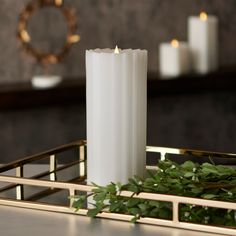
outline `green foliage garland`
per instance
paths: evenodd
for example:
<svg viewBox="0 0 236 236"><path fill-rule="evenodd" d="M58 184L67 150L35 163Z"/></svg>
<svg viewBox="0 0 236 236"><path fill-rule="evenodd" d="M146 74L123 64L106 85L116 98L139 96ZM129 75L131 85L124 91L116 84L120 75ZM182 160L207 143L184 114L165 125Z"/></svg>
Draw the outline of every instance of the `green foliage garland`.
<svg viewBox="0 0 236 236"><path fill-rule="evenodd" d="M199 164L188 161L180 165L169 160L158 161L158 168L156 171L148 172L149 176L144 179L138 177L130 178L128 184L124 185L112 183L104 187L94 184L94 188L91 194L83 195L73 196L74 202L73 207L77 210L85 206L88 197L93 197L94 203L94 207L88 210L88 216L94 217L99 213L105 211L133 215L132 223L143 217L149 217L165 219L172 219L172 203L128 197L120 196L120 191L127 190L137 194L143 192L167 194L214 200L236 202L236 169L232 167L228 167L221 165L216 165L208 163ZM232 210L206 207L187 204L180 204L180 208L179 212L181 221L204 224L231 226L236 226L236 211Z"/></svg>

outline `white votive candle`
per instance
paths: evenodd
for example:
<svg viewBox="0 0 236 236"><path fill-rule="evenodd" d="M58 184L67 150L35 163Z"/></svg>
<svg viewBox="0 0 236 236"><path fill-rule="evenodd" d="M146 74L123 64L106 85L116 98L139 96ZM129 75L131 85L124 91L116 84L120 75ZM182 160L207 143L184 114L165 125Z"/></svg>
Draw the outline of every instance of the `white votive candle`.
<svg viewBox="0 0 236 236"><path fill-rule="evenodd" d="M189 44L191 49L193 65L193 70L197 73L204 74L216 70L218 67L218 20L216 16L207 15L204 11L198 16L193 16L189 17L188 24L188 34Z"/></svg>
<svg viewBox="0 0 236 236"><path fill-rule="evenodd" d="M127 179L135 175L142 177L144 176L146 155L146 112L147 96L146 92L147 74L147 50L133 50L129 49L125 50L118 50L118 47L115 52L114 49L98 49L86 51L86 70L87 124L87 180L88 184L93 182L101 185L105 185L111 182L116 182L127 183Z"/></svg>
<svg viewBox="0 0 236 236"><path fill-rule="evenodd" d="M185 42L179 42L178 40L174 39L171 42L161 43L159 49L160 75L165 78L171 77L175 77L189 72L191 67L190 58L189 48L187 43Z"/></svg>
<svg viewBox="0 0 236 236"><path fill-rule="evenodd" d="M55 87L61 83L62 81L62 77L58 75L36 75L32 78L31 83L33 88L38 89L47 89Z"/></svg>

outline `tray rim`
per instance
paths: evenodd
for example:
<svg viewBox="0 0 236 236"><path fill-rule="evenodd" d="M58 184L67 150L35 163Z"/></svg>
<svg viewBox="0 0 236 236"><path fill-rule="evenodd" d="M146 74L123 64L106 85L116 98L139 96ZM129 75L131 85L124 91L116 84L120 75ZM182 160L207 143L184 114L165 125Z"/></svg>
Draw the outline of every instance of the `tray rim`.
<svg viewBox="0 0 236 236"><path fill-rule="evenodd" d="M23 185L39 186L54 189L63 189L68 191L68 196L72 196L76 195L76 191L90 192L96 187L79 183L58 182L55 177L56 169L56 154L74 148L79 148L81 164L85 166L86 140L79 140L38 154L23 158L0 167L0 182L8 183L16 185L16 199L12 199L0 198L0 205L4 205L18 207L50 211L73 214L86 215L88 210L86 209L81 209L76 212L72 206L73 200L70 200L69 206L61 206L53 204L48 204L31 201L27 201L23 200ZM133 196L133 197L138 198L171 202L173 205L173 216L172 220L166 220L154 218L149 218L147 217L139 219L137 222L141 223L164 226L214 233L219 234L236 235L236 228L225 227L181 222L179 219L179 204L189 204L235 210L236 212L236 203L187 197L173 195L150 193L143 192ZM200 157L213 156L227 158L236 158L236 154L193 150L189 149L167 148L163 147L147 146L147 152L160 152L162 160L168 154L193 154ZM50 171L49 169L50 180L42 180L31 178L32 177L27 178L23 177L23 167L24 165L43 158L50 158ZM103 212L97 215L99 217L117 220L130 221L133 216L129 215L105 212ZM1 173L14 168L16 171L16 176L10 176L2 175ZM130 197L134 193L127 191L122 191L120 196ZM85 168L81 178L81 183L86 177Z"/></svg>

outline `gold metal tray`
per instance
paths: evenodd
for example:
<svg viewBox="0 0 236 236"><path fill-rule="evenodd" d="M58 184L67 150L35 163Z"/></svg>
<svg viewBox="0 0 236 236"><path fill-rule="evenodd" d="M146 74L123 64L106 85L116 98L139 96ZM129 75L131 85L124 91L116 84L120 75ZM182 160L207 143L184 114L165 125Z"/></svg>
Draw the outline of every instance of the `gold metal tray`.
<svg viewBox="0 0 236 236"><path fill-rule="evenodd" d="M86 185L86 141L77 141L33 156L32 156L4 165L0 169L0 204L10 206L27 208L50 211L83 215L87 215L87 209L82 209L77 212L72 208L72 200L69 199L69 196L75 195L79 192L91 192L93 187ZM173 207L173 215L172 220L166 220L154 218L142 218L137 222L142 223L151 224L185 229L202 231L230 235L236 235L236 228L223 227L183 222L179 220L179 204L192 204L207 207L212 207L235 210L236 212L236 203L184 197L171 195L147 193L141 193L132 197L138 198L171 202ZM147 154L154 153L156 157L163 159L167 156L173 155L178 158L188 158L191 156L199 158L209 157L222 158L227 162L234 161L236 164L236 154L198 151L192 150L171 148L155 147L147 146ZM105 212L98 215L98 217L113 219L118 220L130 221L133 216ZM133 192L124 191L120 194L123 196L131 196ZM147 169L156 168L153 166L147 166ZM70 155L74 156L74 159L69 158Z"/></svg>

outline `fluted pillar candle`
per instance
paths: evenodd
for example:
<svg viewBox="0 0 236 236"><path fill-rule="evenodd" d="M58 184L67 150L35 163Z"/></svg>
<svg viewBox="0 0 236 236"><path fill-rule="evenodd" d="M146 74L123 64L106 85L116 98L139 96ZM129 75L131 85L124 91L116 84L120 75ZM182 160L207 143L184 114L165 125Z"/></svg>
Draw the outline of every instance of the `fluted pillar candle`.
<svg viewBox="0 0 236 236"><path fill-rule="evenodd" d="M136 175L143 176L145 169L146 154L145 150L146 146L146 114L147 96L146 92L147 76L147 50L133 50L129 49L125 50L104 49L86 50L86 92L87 102L86 106L87 110L87 180L88 184L93 182L101 185L105 185L111 182L117 182L126 183L129 177Z"/></svg>

